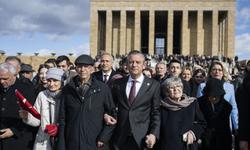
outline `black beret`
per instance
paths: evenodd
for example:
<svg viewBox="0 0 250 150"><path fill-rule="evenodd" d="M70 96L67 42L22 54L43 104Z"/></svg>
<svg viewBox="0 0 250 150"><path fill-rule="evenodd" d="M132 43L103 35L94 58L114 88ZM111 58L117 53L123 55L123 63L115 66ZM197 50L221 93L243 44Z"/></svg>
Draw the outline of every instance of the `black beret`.
<svg viewBox="0 0 250 150"><path fill-rule="evenodd" d="M210 78L206 83L206 85L203 90L203 94L207 95L210 96L208 95L215 96L221 96L226 94L224 90L222 81L216 78Z"/></svg>
<svg viewBox="0 0 250 150"><path fill-rule="evenodd" d="M75 61L75 65L80 64L86 64L94 66L92 65L94 65L94 61L92 57L88 55L84 54L82 55L81 55L78 57L77 58Z"/></svg>
<svg viewBox="0 0 250 150"><path fill-rule="evenodd" d="M29 72L33 72L32 67L29 65L25 64L21 66L21 68L20 72L25 72L25 71Z"/></svg>

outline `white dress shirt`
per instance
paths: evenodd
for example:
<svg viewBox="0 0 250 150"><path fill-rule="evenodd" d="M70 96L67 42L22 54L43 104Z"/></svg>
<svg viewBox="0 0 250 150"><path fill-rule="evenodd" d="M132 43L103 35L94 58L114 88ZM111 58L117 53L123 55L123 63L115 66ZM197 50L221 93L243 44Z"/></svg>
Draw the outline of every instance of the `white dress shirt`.
<svg viewBox="0 0 250 150"><path fill-rule="evenodd" d="M143 73L137 80L136 78L137 83L136 81L136 88L135 99L141 87L145 77L144 77ZM129 97L129 96L131 89L133 85L133 82L134 78L133 80L129 74L129 78L126 86L126 94L128 99Z"/></svg>
<svg viewBox="0 0 250 150"><path fill-rule="evenodd" d="M107 82L109 80L112 70L111 68L111 71L109 73L105 73L102 71L103 82L104 80L105 82L105 76L103 75L107 75Z"/></svg>

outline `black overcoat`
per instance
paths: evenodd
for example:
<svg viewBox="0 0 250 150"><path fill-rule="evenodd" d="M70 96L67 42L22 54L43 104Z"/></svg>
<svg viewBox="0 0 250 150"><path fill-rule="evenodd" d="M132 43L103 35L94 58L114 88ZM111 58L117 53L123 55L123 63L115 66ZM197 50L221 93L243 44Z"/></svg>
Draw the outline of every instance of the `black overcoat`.
<svg viewBox="0 0 250 150"><path fill-rule="evenodd" d="M77 75L63 88L62 93L62 99L60 108L59 129L59 136L58 143L56 147L59 150L109 150L108 144L107 144L111 136L116 125L109 126L105 124L104 119L104 112L116 118L116 113L110 89L106 84L97 80L92 75L92 84L85 97L84 100L81 99L76 89L76 83ZM99 148L95 145L98 139L106 143L104 147Z"/></svg>
<svg viewBox="0 0 250 150"><path fill-rule="evenodd" d="M27 83L21 82L17 77L15 81L15 82L5 93L1 85L0 88L0 97L1 103L0 117L1 115L0 124L0 129L10 128L14 134L12 137L0 140L0 150L31 150L33 147L35 137L33 137L36 133L31 134L33 133L31 132L36 132L36 128L26 125L19 116L19 111L20 109L19 102L15 93L16 88L30 103L32 105L34 104L36 96L35 95L34 87Z"/></svg>
<svg viewBox="0 0 250 150"><path fill-rule="evenodd" d="M223 98L224 104L222 112L216 117L212 119L210 116L209 108L207 105L206 101L206 97L205 95L197 99L199 100L200 109L202 112L206 121L207 121L207 126L204 133L202 135L202 144L203 150L228 150L232 149L231 146L232 141L229 121L229 118L232 108L231 104L228 102Z"/></svg>
<svg viewBox="0 0 250 150"><path fill-rule="evenodd" d="M242 91L242 93L240 102L239 107L239 141L248 141L248 147L250 150L250 125L249 127L250 121L250 87L250 75L243 80Z"/></svg>
<svg viewBox="0 0 250 150"><path fill-rule="evenodd" d="M196 138L196 140L198 140L203 132L205 127L206 127L206 122L201 111L200 111L198 102L199 101L195 100L190 105L177 111L173 111L161 106L161 132L160 136L159 145L158 145L160 150L181 150L186 149L186 142L183 142L183 134L184 134L190 130L195 134ZM194 145L195 149L199 148L198 147L197 143L195 140Z"/></svg>

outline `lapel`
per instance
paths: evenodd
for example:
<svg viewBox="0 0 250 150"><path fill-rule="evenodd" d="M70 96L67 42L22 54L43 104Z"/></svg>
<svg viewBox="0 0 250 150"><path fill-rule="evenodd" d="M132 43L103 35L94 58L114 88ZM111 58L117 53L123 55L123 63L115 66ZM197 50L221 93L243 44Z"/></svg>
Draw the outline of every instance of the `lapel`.
<svg viewBox="0 0 250 150"><path fill-rule="evenodd" d="M98 76L96 76L98 80L104 82L102 76L102 70L100 70L97 75Z"/></svg>
<svg viewBox="0 0 250 150"><path fill-rule="evenodd" d="M107 82L109 84L111 79L115 74L114 70L112 68L111 73Z"/></svg>
<svg viewBox="0 0 250 150"><path fill-rule="evenodd" d="M128 96L127 98L126 92L126 88L128 80L129 77L127 75L126 77L122 78L123 80L121 84L119 85L120 87L120 93L121 95L124 99L127 105L130 106Z"/></svg>
<svg viewBox="0 0 250 150"><path fill-rule="evenodd" d="M152 83L152 81L146 76L144 76L144 80L140 89L138 92L137 96L135 98L134 103L133 101L131 108L134 104L135 105L136 102L140 100L138 99L142 99L141 98L145 93L151 85Z"/></svg>

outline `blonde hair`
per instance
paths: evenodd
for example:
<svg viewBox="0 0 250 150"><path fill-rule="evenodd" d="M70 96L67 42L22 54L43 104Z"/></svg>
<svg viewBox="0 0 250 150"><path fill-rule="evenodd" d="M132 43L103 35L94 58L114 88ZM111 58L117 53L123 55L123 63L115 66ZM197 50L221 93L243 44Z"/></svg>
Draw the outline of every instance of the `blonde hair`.
<svg viewBox="0 0 250 150"><path fill-rule="evenodd" d="M212 68L216 65L220 65L222 69L223 73L223 74L222 78L226 81L224 82L230 82L228 76L228 72L227 72L225 67L221 62L217 61L213 61L209 68L207 76L207 80L210 80L208 79L212 78L210 74L212 70Z"/></svg>
<svg viewBox="0 0 250 150"><path fill-rule="evenodd" d="M189 70L190 72L191 78L192 76L192 68L190 67L185 67L182 69L181 76L183 74L185 70Z"/></svg>

